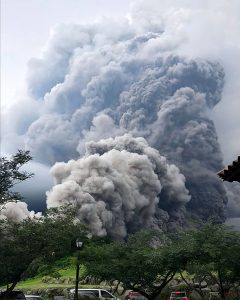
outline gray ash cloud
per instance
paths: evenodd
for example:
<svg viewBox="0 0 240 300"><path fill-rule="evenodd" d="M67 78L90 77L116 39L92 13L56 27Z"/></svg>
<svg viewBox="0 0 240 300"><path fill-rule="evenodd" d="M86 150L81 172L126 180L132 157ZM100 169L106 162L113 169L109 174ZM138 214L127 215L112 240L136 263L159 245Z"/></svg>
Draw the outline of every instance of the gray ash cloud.
<svg viewBox="0 0 240 300"><path fill-rule="evenodd" d="M216 176L216 172L222 168L222 157L214 124L208 114L220 100L224 82L224 71L219 63L207 60L188 58L177 55L177 44L166 39L164 26L156 23L130 24L126 21L119 23L102 22L91 25L62 25L56 28L43 56L30 62L28 83L31 96L32 106L39 108L29 117L29 112L24 109L17 112L25 121L20 133L25 145L39 162L50 165L63 161L53 167L52 172L58 183L48 195L48 205L52 206L68 200L78 204L78 217L91 225L93 230L101 235L114 232L119 227L119 236L124 236L128 230L142 226L174 227L185 226L186 220L206 220L212 217L224 222L227 197L222 183ZM147 166L149 180L141 178L138 184L134 207L127 212L131 202L125 189L127 178L132 176L133 169L126 168L122 174L118 168L134 157ZM141 136L144 150L133 143L120 145L126 137L130 133L132 141ZM97 174L98 181L90 183L90 172ZM111 193L116 189L116 198L125 203L121 208ZM168 179L167 164L175 175ZM104 186L106 177L106 191L102 190ZM116 178L110 178L118 171ZM175 193L175 185L180 187ZM83 173L77 170L79 165ZM139 212L141 217L135 220ZM126 182L119 181L125 177ZM115 159L119 163L119 167L115 163ZM151 149L147 154L145 149ZM163 160L158 165L157 160Z"/></svg>
<svg viewBox="0 0 240 300"><path fill-rule="evenodd" d="M231 183L227 182L225 182L225 188L226 186L229 207L228 212L228 217L231 218L240 218L240 187L239 183L235 182Z"/></svg>
<svg viewBox="0 0 240 300"><path fill-rule="evenodd" d="M67 203L71 203L75 205L78 218L84 222L90 229L93 234L101 236L104 235L109 235L116 238L123 238L130 232L134 232L144 227L162 229L165 229L159 226L159 221L170 225L175 219L175 223L179 223L184 214L184 205L191 199L188 191L185 187L185 179L176 166L167 162L166 158L160 155L158 151L150 147L143 138L134 138L128 134L115 138L103 139L98 142L89 142L86 146L86 155L82 158L78 160L71 160L67 163L56 163L50 171L55 178L56 184L48 194L47 207L55 207ZM156 214L164 216L163 220L156 218ZM168 210L161 208L168 206Z"/></svg>

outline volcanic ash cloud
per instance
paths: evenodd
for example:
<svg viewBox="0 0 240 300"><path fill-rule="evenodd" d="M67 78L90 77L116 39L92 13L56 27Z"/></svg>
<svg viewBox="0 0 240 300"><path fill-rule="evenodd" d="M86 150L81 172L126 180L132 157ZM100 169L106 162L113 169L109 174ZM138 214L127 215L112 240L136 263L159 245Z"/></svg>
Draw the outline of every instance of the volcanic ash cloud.
<svg viewBox="0 0 240 300"><path fill-rule="evenodd" d="M178 51L181 41L176 38L175 31L168 30L168 26L160 21L159 17L153 20L150 15L147 21L137 15L130 22L124 19L121 23L104 20L88 25L60 25L56 27L41 57L30 61L28 76L28 88L32 106L22 104L15 108L12 116L8 118L14 131L8 136L16 136L15 140L23 139L24 147L28 148L36 160L44 164L51 165L57 162L65 162L80 157L85 158L95 154L101 162L107 152L113 150L124 151L146 156L145 152L137 152L124 148L119 150L116 145L111 149L104 145L95 153L90 151L89 145L101 145L100 140L130 134L134 137L143 137L151 147L167 158L170 163L177 166L186 179L186 183L191 199L186 205L186 213L182 220L206 221L214 217L220 222L224 222L227 198L223 183L217 178L216 173L223 168L221 152L214 124L211 118L211 112L220 101L224 82L224 70L218 62L198 58L181 56ZM172 224L179 225L180 213L175 203L182 203L185 198L173 188L172 192L163 187L164 176L159 179L162 186L160 208L171 216ZM106 228L99 220L115 224L115 215L105 214L101 219L101 212L91 215L100 228ZM63 173L54 171L54 176L67 186L64 193L72 190L74 185L69 185ZM151 211L153 208L154 197L148 199ZM161 213L157 219L160 223L167 216ZM106 212L105 204L100 205L99 211ZM158 174L158 164L152 169ZM171 178L176 169L172 166ZM87 155L84 148L87 142ZM175 182L180 185L181 179ZM103 203L107 202L102 195ZM142 218L139 224L147 219ZM174 222L174 214L178 215ZM165 187L172 181L168 180ZM74 164L70 161L67 166Z"/></svg>
<svg viewBox="0 0 240 300"><path fill-rule="evenodd" d="M156 216L163 216L163 222L170 224L173 215L175 219L180 218L184 210L184 206L190 199L189 193L185 186L185 179L176 166L168 163L165 157L161 156L155 149L149 147L145 139L141 138L134 138L129 135L127 135L101 140L98 142L91 142L86 145L86 155L78 160L71 160L66 163L57 163L52 167L51 172L55 179L56 184L53 188L47 195L47 202L48 208L55 207L68 203L76 205L77 218L88 226L93 234L101 236L108 235L118 238L123 238L129 233L144 227L159 228L161 222L157 220ZM162 210L160 205L164 206L170 201L174 212Z"/></svg>

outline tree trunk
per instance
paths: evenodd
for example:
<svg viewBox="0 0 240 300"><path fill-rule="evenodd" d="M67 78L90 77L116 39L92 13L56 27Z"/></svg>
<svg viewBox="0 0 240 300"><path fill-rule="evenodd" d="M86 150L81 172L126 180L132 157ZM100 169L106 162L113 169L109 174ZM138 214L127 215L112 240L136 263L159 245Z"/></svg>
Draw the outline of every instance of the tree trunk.
<svg viewBox="0 0 240 300"><path fill-rule="evenodd" d="M203 281L200 281L200 288L198 289L196 288L194 284L194 279L193 281L192 279L193 283L189 283L184 277L181 271L180 274L180 275L182 279L188 287L190 289L188 290L193 290L197 292L202 299L204 296L204 295L201 289L201 283Z"/></svg>
<svg viewBox="0 0 240 300"><path fill-rule="evenodd" d="M111 292L116 293L117 292L120 284L120 282L121 281L117 280L117 284L114 288L113 286L113 291Z"/></svg>
<svg viewBox="0 0 240 300"><path fill-rule="evenodd" d="M169 272L168 272L163 280L163 282L159 285L161 286L155 287L155 291L150 294L147 293L143 290L137 287L136 288L136 284L128 283L126 283L126 287L130 289L139 293L145 297L149 300L153 300L160 295L162 291L166 286L173 278L175 275L175 273Z"/></svg>
<svg viewBox="0 0 240 300"><path fill-rule="evenodd" d="M148 294L144 291L140 289L135 287L135 284L129 284L131 283L127 284L126 285L127 289L130 289L139 293L145 297L149 300L151 300L151 295Z"/></svg>
<svg viewBox="0 0 240 300"><path fill-rule="evenodd" d="M221 299L226 299L225 296L225 291L223 285L221 274L219 270L218 271L219 285L220 289Z"/></svg>
<svg viewBox="0 0 240 300"><path fill-rule="evenodd" d="M170 274L172 273L170 272L169 272L164 279L161 285L157 288L155 292L151 294L149 300L153 300L158 296L160 295L162 291L166 286L173 278L175 275L175 273Z"/></svg>
<svg viewBox="0 0 240 300"><path fill-rule="evenodd" d="M10 288L9 285L7 291L11 292L15 287L17 285L18 281L14 282L10 285Z"/></svg>
<svg viewBox="0 0 240 300"><path fill-rule="evenodd" d="M10 297L8 297L11 292L15 287L18 282L17 280L16 282L13 282L9 287L9 283L7 286L7 290L3 293L3 299L7 299Z"/></svg>

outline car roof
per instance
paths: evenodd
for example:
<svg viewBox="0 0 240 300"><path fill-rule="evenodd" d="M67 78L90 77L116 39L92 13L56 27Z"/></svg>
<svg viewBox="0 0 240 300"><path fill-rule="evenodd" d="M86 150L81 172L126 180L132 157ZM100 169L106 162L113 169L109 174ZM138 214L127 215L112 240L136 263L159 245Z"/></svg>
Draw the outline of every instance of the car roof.
<svg viewBox="0 0 240 300"><path fill-rule="evenodd" d="M102 290L107 291L107 290L100 288L99 289L95 288L79 288L81 289L77 289L81 291L82 290L95 290L99 291ZM75 291L75 289L73 288L71 289L69 290L71 291Z"/></svg>
<svg viewBox="0 0 240 300"><path fill-rule="evenodd" d="M13 295L22 294L24 295L23 291L19 290L13 290L9 292L9 295ZM1 290L3 291L0 291L0 294L4 294L8 291L5 290Z"/></svg>

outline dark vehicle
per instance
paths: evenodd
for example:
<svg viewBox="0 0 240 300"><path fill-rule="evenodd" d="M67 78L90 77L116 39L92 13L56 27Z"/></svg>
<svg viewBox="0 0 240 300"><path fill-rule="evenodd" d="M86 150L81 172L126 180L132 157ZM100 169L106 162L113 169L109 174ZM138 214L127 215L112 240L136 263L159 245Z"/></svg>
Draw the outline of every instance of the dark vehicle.
<svg viewBox="0 0 240 300"><path fill-rule="evenodd" d="M169 300L189 300L189 299L186 294L186 292L178 291L176 292L172 292L170 296Z"/></svg>
<svg viewBox="0 0 240 300"><path fill-rule="evenodd" d="M26 298L23 292L21 291L16 290L14 291L9 292L5 291L0 293L0 299L3 300L26 300Z"/></svg>

